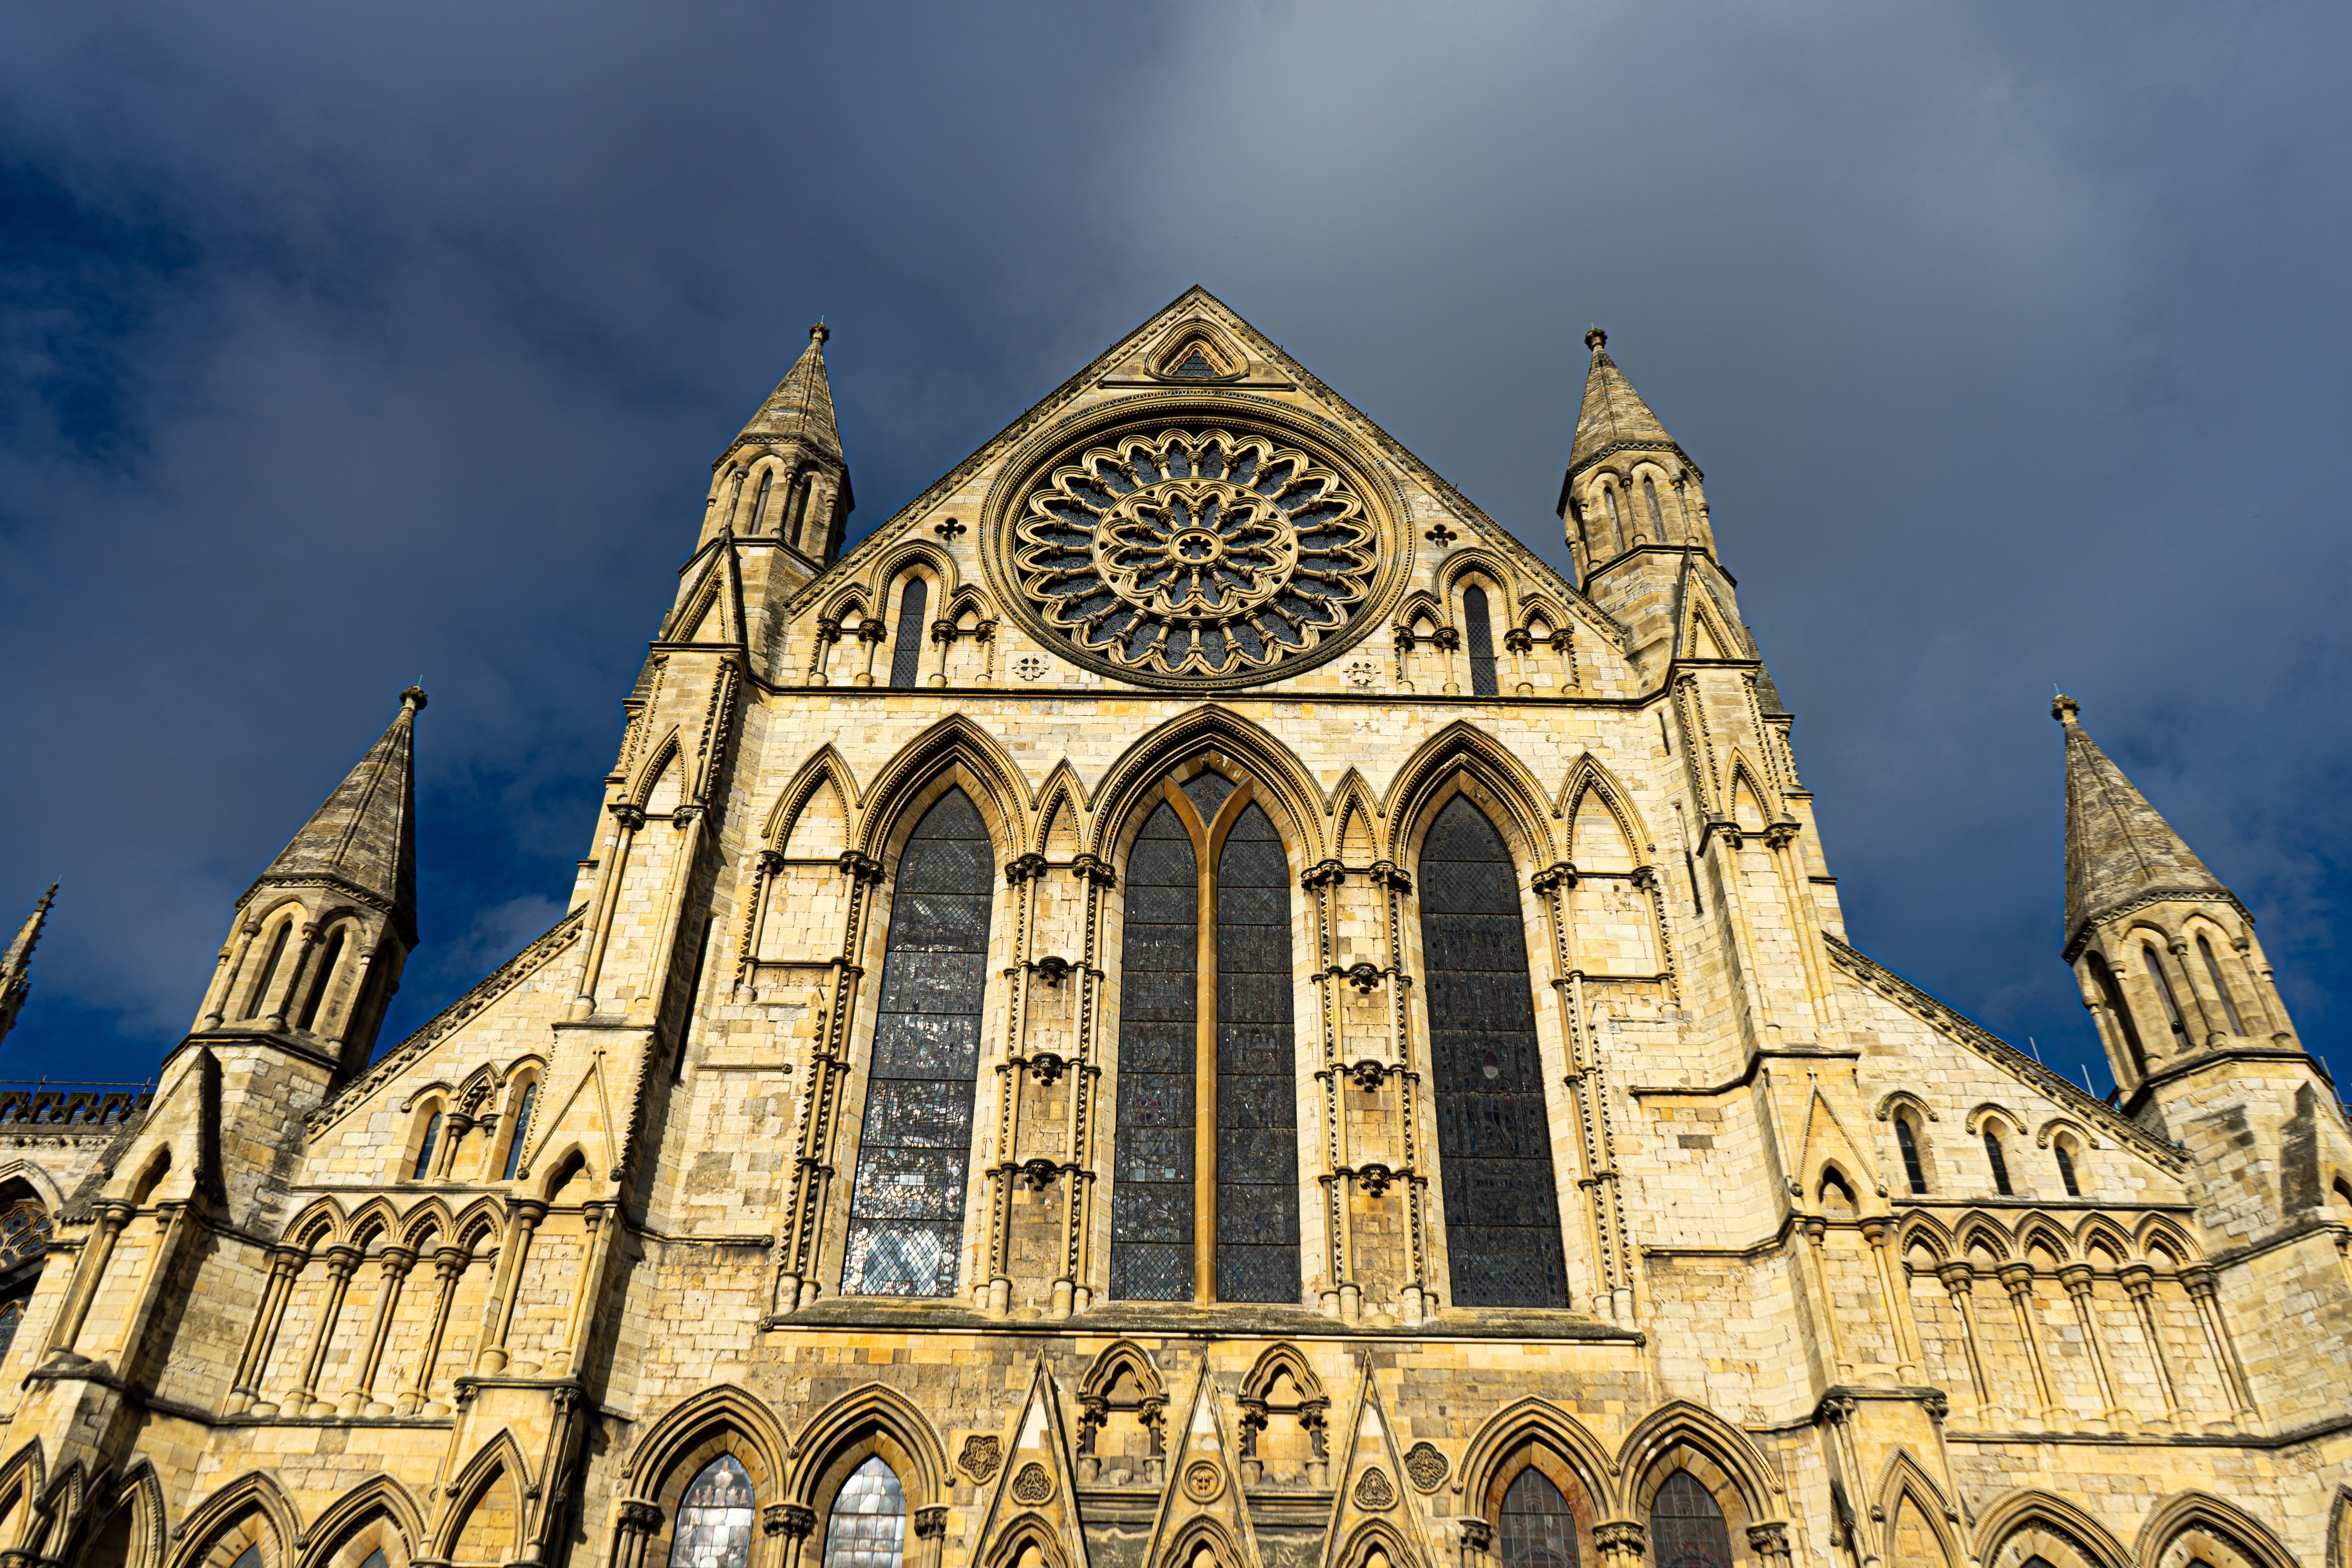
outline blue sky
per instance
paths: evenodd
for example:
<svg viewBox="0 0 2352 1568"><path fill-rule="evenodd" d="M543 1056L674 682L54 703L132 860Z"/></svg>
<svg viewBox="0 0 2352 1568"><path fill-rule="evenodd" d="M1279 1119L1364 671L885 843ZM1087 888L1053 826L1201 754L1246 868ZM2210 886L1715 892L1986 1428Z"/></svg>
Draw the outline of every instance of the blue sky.
<svg viewBox="0 0 2352 1568"><path fill-rule="evenodd" d="M0 66L0 619L15 763L0 778L0 914L63 882L25 1017L0 1050L0 1078L142 1079L189 1024L235 899L391 717L395 690L420 676L420 949L384 1039L421 1021L554 917L582 852L625 693L698 522L708 466L824 317L863 531L1185 285L1205 283L1556 562L1555 499L1592 323L1706 475L1719 546L1783 692L1856 943L2003 1034L2109 1087L2058 949L2060 795L2053 683L2083 700L2086 725L2255 913L2308 1041L2337 1053L2352 962L2334 937L2349 889L2347 540L2336 495L2347 420L2352 17L2337 6L1265 4L1117 7L150 6L18 9Z"/></svg>

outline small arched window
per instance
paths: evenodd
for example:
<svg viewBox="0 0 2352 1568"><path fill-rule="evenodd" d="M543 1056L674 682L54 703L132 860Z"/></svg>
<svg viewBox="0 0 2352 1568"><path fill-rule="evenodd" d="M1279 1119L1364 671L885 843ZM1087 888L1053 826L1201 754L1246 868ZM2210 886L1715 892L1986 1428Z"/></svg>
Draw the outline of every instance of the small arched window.
<svg viewBox="0 0 2352 1568"><path fill-rule="evenodd" d="M866 1460L843 1485L833 1504L826 1532L823 1568L901 1568L908 1505L898 1478L878 1456Z"/></svg>
<svg viewBox="0 0 2352 1568"><path fill-rule="evenodd" d="M1711 1492L1687 1470L1678 1470L1661 1486L1652 1504L1650 1527L1655 1568L1731 1568L1732 1558L1727 1520Z"/></svg>
<svg viewBox="0 0 2352 1568"><path fill-rule="evenodd" d="M2172 1033L2185 1042L2187 1035L2184 1020L2158 949L2151 943L2142 943L2142 952L2147 970L2158 994Z"/></svg>
<svg viewBox="0 0 2352 1568"><path fill-rule="evenodd" d="M2121 1032L2135 1070L2144 1076L2147 1066L2145 1048L2117 979L2100 954L2094 952L2088 956L2087 963L2101 996Z"/></svg>
<svg viewBox="0 0 2352 1568"><path fill-rule="evenodd" d="M1663 542L1665 538L1660 506L1653 480L1645 476L1643 484L1643 492L1654 540Z"/></svg>
<svg viewBox="0 0 2352 1568"><path fill-rule="evenodd" d="M1856 1215L1857 1206L1852 1189L1836 1171L1832 1170L1825 1174L1820 1188L1820 1205L1824 1215L1832 1218L1849 1219Z"/></svg>
<svg viewBox="0 0 2352 1568"><path fill-rule="evenodd" d="M756 535L760 532L775 477L776 469L771 468L763 470L748 521L750 533Z"/></svg>
<svg viewBox="0 0 2352 1568"><path fill-rule="evenodd" d="M1997 1192L2003 1196L2014 1195L2002 1146L1997 1131L1989 1124L1982 1134L1984 1147Z"/></svg>
<svg viewBox="0 0 2352 1568"><path fill-rule="evenodd" d="M2338 1176L2332 1184L2333 1194L2337 1203L2348 1210L2352 1210L2352 1183L2347 1183L2345 1178Z"/></svg>
<svg viewBox="0 0 2352 1568"><path fill-rule="evenodd" d="M1909 1189L1913 1195L1926 1195L1929 1189L1914 1128L1909 1116L1898 1116L1894 1119L1895 1134Z"/></svg>
<svg viewBox="0 0 2352 1568"><path fill-rule="evenodd" d="M411 1179L420 1180L426 1179L432 1173L435 1156L444 1125L444 1114L436 1108L426 1121Z"/></svg>
<svg viewBox="0 0 2352 1568"><path fill-rule="evenodd" d="M928 580L919 576L911 576L905 580L900 597L900 607L894 641L889 685L894 688L911 688L918 684L928 601Z"/></svg>
<svg viewBox="0 0 2352 1568"><path fill-rule="evenodd" d="M1531 1468L1523 1470L1507 1489L1501 1507L1496 1547L1503 1568L1576 1568L1580 1561L1575 1521L1568 1501L1557 1487L1538 1470Z"/></svg>
<svg viewBox="0 0 2352 1568"><path fill-rule="evenodd" d="M285 952L293 926L292 919L280 921L245 1012L247 1018L261 1017Z"/></svg>
<svg viewBox="0 0 2352 1568"><path fill-rule="evenodd" d="M2055 1160L2064 1190L2069 1196L2078 1198L2082 1197L2075 1165L2067 1143L2063 1138L2053 1142Z"/></svg>
<svg viewBox="0 0 2352 1568"><path fill-rule="evenodd" d="M346 931L339 927L331 936L320 964L317 975L296 1023L296 1028L307 1031L311 1028L328 994L335 975L335 971L346 944Z"/></svg>
<svg viewBox="0 0 2352 1568"><path fill-rule="evenodd" d="M2201 932L2197 939L2197 944L2209 976L2225 1014L2230 1031L2233 1036L2245 1034L2242 1024L2229 986L2224 978L2213 950L2208 939Z"/></svg>
<svg viewBox="0 0 2352 1568"><path fill-rule="evenodd" d="M508 1152L501 1179L509 1182L516 1179L535 1102L537 1087L536 1080L532 1079L525 1085L515 1104Z"/></svg>
<svg viewBox="0 0 2352 1568"><path fill-rule="evenodd" d="M1474 695L1493 696L1498 693L1496 665L1488 599L1483 588L1475 584L1465 590L1463 604Z"/></svg>
<svg viewBox="0 0 2352 1568"><path fill-rule="evenodd" d="M751 1479L741 1464L732 1455L721 1455L698 1474L678 1503L668 1563L671 1568L750 1568L757 1502Z"/></svg>
<svg viewBox="0 0 2352 1568"><path fill-rule="evenodd" d="M1612 548L1622 551L1624 547L1624 537L1620 510L1613 487L1604 487L1602 492L1612 535Z"/></svg>

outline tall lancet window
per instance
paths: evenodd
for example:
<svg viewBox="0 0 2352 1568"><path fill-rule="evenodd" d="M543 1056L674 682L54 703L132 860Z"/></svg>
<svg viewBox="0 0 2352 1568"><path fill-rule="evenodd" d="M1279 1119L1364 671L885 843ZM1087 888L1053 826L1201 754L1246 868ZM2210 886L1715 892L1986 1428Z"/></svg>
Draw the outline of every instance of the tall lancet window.
<svg viewBox="0 0 2352 1568"><path fill-rule="evenodd" d="M776 470L772 467L763 470L748 519L748 533L756 535L761 531L761 523L766 514Z"/></svg>
<svg viewBox="0 0 2352 1568"><path fill-rule="evenodd" d="M1493 696L1498 693L1496 668L1488 598L1483 588L1474 584L1465 591L1463 604L1474 695Z"/></svg>
<svg viewBox="0 0 2352 1568"><path fill-rule="evenodd" d="M933 803L909 837L898 863L852 1202L844 1292L947 1297L956 1290L970 1156L993 878L988 830L968 796L956 787Z"/></svg>
<svg viewBox="0 0 2352 1568"><path fill-rule="evenodd" d="M1442 809L1424 841L1419 866L1419 896L1435 1102L1453 1300L1465 1306L1566 1307L1569 1301L1545 1093L1517 876L1507 847L1488 818L1459 794Z"/></svg>
<svg viewBox="0 0 2352 1568"><path fill-rule="evenodd" d="M900 596L900 608L894 637L889 685L894 688L911 688L918 684L928 599L928 581L919 575L905 579Z"/></svg>
<svg viewBox="0 0 2352 1568"><path fill-rule="evenodd" d="M1272 823L1245 790L1214 772L1202 772L1178 788L1166 784L1129 853L1125 897L1110 1291L1116 1299L1297 1303L1301 1297L1289 859Z"/></svg>

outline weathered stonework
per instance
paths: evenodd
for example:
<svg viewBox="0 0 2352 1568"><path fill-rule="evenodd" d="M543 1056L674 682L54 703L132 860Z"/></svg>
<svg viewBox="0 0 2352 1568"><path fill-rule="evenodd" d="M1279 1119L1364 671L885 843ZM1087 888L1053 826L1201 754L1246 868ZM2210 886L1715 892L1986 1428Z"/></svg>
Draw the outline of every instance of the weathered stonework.
<svg viewBox="0 0 2352 1568"><path fill-rule="evenodd" d="M242 901L191 1030L114 1131L0 1127L22 1199L54 1215L57 1237L6 1358L0 1563L259 1566L664 1563L820 1568L848 1528L844 1487L878 1488L899 1562L923 1568L1516 1568L1533 1517L1588 1563L2281 1568L2344 1562L2352 1546L2352 1148L2332 1087L2299 1045L2251 921L2074 722L2064 703L2070 775L2067 956L2116 1062L2119 1106L2040 1067L1848 943L1781 706L1720 563L1697 470L1596 340L1560 507L1580 579L1562 578L1308 373L1203 291L1151 318L845 554L849 499L822 333L713 470L698 539L625 704L625 734L564 919L408 1040L369 1060L415 931L408 744L422 695ZM1246 1247L1297 1262L1275 1300L1220 1300ZM1268 1104L1291 1112L1273 1184L1234 1197ZM1507 1167L1459 1151L1476 1116L1520 1117ZM923 824L961 796L986 855L935 846ZM1120 1194L1159 1181L1182 1217L1164 1236ZM1244 876L1246 823L1280 888Z"/></svg>

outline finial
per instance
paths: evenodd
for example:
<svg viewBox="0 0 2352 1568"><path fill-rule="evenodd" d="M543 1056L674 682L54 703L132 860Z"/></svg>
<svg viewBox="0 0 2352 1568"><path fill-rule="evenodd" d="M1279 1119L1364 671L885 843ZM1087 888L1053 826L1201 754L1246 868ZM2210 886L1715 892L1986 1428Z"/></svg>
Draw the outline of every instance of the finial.
<svg viewBox="0 0 2352 1568"><path fill-rule="evenodd" d="M809 335L814 343L821 345L830 338L829 329L822 320L809 328Z"/></svg>
<svg viewBox="0 0 2352 1568"><path fill-rule="evenodd" d="M1597 325L1591 328L1584 336L1584 342L1589 349L1597 352L1604 348L1607 341L1607 332Z"/></svg>
<svg viewBox="0 0 2352 1568"><path fill-rule="evenodd" d="M2080 704L2074 699L2062 693L2054 699L2052 708L2052 717L2063 724L2076 723Z"/></svg>
<svg viewBox="0 0 2352 1568"><path fill-rule="evenodd" d="M399 696L404 710L412 714L424 709L427 704L427 695L420 685L412 685L402 691Z"/></svg>

